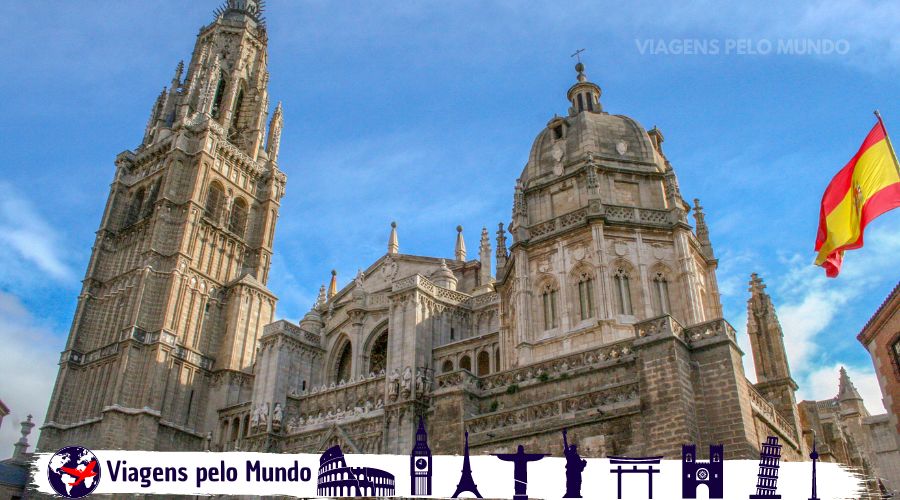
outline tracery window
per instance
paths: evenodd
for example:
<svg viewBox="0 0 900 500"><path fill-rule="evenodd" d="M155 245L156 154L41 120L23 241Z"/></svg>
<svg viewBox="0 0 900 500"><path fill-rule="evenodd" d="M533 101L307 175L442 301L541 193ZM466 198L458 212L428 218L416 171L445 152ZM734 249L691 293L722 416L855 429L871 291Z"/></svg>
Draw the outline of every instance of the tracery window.
<svg viewBox="0 0 900 500"><path fill-rule="evenodd" d="M618 310L619 314L628 315L632 315L633 311L631 298L630 281L629 276L623 268L618 268L614 276L616 288Z"/></svg>
<svg viewBox="0 0 900 500"><path fill-rule="evenodd" d="M593 289L593 280L591 275L587 273L582 273L579 277L578 286L579 308L581 320L585 320L594 316Z"/></svg>
<svg viewBox="0 0 900 500"><path fill-rule="evenodd" d="M145 190L141 187L136 193L129 208L125 221L124 226L129 226L135 223L140 217L145 195Z"/></svg>
<svg viewBox="0 0 900 500"><path fill-rule="evenodd" d="M208 190L205 209L205 213L207 217L218 223L220 219L224 206L224 190L220 184L215 182L210 185Z"/></svg>
<svg viewBox="0 0 900 500"><path fill-rule="evenodd" d="M388 342L388 332L386 329L372 344L369 360L369 371L376 374L380 373L380 371L386 368L386 362Z"/></svg>
<svg viewBox="0 0 900 500"><path fill-rule="evenodd" d="M544 285L541 295L543 308L544 328L546 331L556 327L558 325L557 310L557 290L550 282Z"/></svg>
<svg viewBox="0 0 900 500"><path fill-rule="evenodd" d="M220 113L222 102L224 98L225 90L226 83L224 73L220 73L220 75L210 112L210 115L214 118L218 118Z"/></svg>
<svg viewBox="0 0 900 500"><path fill-rule="evenodd" d="M652 289L658 314L671 314L671 308L669 298L669 292L667 279L663 273L657 272L653 280Z"/></svg>
<svg viewBox="0 0 900 500"><path fill-rule="evenodd" d="M233 205L229 222L229 230L240 238L244 238L247 222L248 210L247 203L241 198L237 198Z"/></svg>

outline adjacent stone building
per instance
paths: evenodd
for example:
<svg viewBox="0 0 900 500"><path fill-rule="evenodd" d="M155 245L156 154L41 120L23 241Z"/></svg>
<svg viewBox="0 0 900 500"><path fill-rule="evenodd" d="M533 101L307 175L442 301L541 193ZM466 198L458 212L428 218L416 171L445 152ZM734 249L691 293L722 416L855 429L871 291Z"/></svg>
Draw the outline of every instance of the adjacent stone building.
<svg viewBox="0 0 900 500"><path fill-rule="evenodd" d="M867 479L867 487L872 498L879 498L886 493L896 495L900 486L900 449L897 442L897 436L888 414L870 415L862 399L843 366L840 370L838 393L834 398L820 401L802 401L799 406L804 438L807 446L811 449L814 438L817 444L817 450L822 461L842 463L853 467Z"/></svg>
<svg viewBox="0 0 900 500"><path fill-rule="evenodd" d="M857 338L871 355L876 374L883 397L884 406L888 411L889 420L895 431L895 435L900 439L900 422L897 417L900 413L900 283L898 283L861 331Z"/></svg>
<svg viewBox="0 0 900 500"><path fill-rule="evenodd" d="M201 30L185 76L182 64L154 105L141 146L120 155L39 445L45 451L76 442L87 447L168 450L239 450L318 453L339 445L343 451L408 454L414 445L418 418L425 417L434 454L462 453L467 429L473 453L512 451L520 443L530 450L557 450L564 427L582 455L680 456L683 444L723 444L725 458L757 458L761 441L777 435L788 461L806 456L780 324L761 279L751 276L748 327L759 384L746 379L734 328L723 318L716 277L717 261L699 200L691 207L682 195L673 166L663 152L663 133L603 109L600 87L589 81L580 62L575 83L567 91L568 113L552 117L536 136L527 162L512 189L512 222L499 224L494 238L482 228L475 258L469 259L461 226L452 257L401 254L397 226L392 224L385 253L339 289L335 272L312 308L300 321L274 320L275 296L267 287L278 208L287 180L277 164L282 122L281 106L276 107L267 127L266 30L256 1L227 0L212 23Z"/></svg>

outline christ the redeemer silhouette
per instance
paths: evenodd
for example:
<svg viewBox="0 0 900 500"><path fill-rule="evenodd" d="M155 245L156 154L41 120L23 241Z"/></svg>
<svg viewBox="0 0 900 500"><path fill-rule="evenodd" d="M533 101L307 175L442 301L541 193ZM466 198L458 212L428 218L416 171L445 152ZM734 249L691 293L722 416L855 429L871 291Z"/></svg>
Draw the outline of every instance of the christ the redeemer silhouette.
<svg viewBox="0 0 900 500"><path fill-rule="evenodd" d="M527 500L527 463L537 461L549 455L547 454L525 454L523 445L519 445L516 454L495 454L494 456L504 461L509 461L514 463L514 493L513 500Z"/></svg>

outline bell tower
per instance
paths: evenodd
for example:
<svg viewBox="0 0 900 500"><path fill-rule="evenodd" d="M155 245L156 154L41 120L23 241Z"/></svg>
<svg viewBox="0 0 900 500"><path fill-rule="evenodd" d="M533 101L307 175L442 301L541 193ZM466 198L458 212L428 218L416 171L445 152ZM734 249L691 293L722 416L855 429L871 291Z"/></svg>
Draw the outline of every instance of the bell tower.
<svg viewBox="0 0 900 500"><path fill-rule="evenodd" d="M250 391L257 339L273 317L277 298L266 288L270 268L275 225L287 178L278 167L278 152L283 121L281 105L277 105L266 129L268 106L267 35L260 2L252 0L227 0L215 13L214 21L200 30L189 65L178 63L169 87L163 89L153 105L140 145L117 155L115 172L83 284L38 447L45 451L76 442L88 447L163 450L203 450L214 427L214 409L245 400Z"/></svg>

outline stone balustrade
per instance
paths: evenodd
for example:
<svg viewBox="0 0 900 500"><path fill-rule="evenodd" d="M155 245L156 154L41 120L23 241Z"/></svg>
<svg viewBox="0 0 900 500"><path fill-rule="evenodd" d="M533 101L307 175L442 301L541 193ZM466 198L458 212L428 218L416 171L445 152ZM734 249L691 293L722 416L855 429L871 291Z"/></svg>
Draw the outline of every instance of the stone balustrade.
<svg viewBox="0 0 900 500"><path fill-rule="evenodd" d="M384 405L385 376L382 372L377 375L373 373L355 380L319 387L297 394L290 394L288 398L286 424L288 432L296 432L305 426L357 417L368 416L371 412L382 409Z"/></svg>
<svg viewBox="0 0 900 500"><path fill-rule="evenodd" d="M584 412L594 418L598 413L609 414L614 413L617 408L633 406L639 403L639 390L637 381L628 383L616 384L572 395L567 394L536 404L531 404L515 408L502 409L466 420L466 426L476 437L480 433L509 430L514 432L529 428L540 420L542 426L547 426L547 420L564 415Z"/></svg>
<svg viewBox="0 0 900 500"><path fill-rule="evenodd" d="M766 421L771 426L775 429L795 448L799 448L799 442L795 427L777 411L773 405L760 394L749 380L746 380L746 386L749 394L752 410Z"/></svg>

